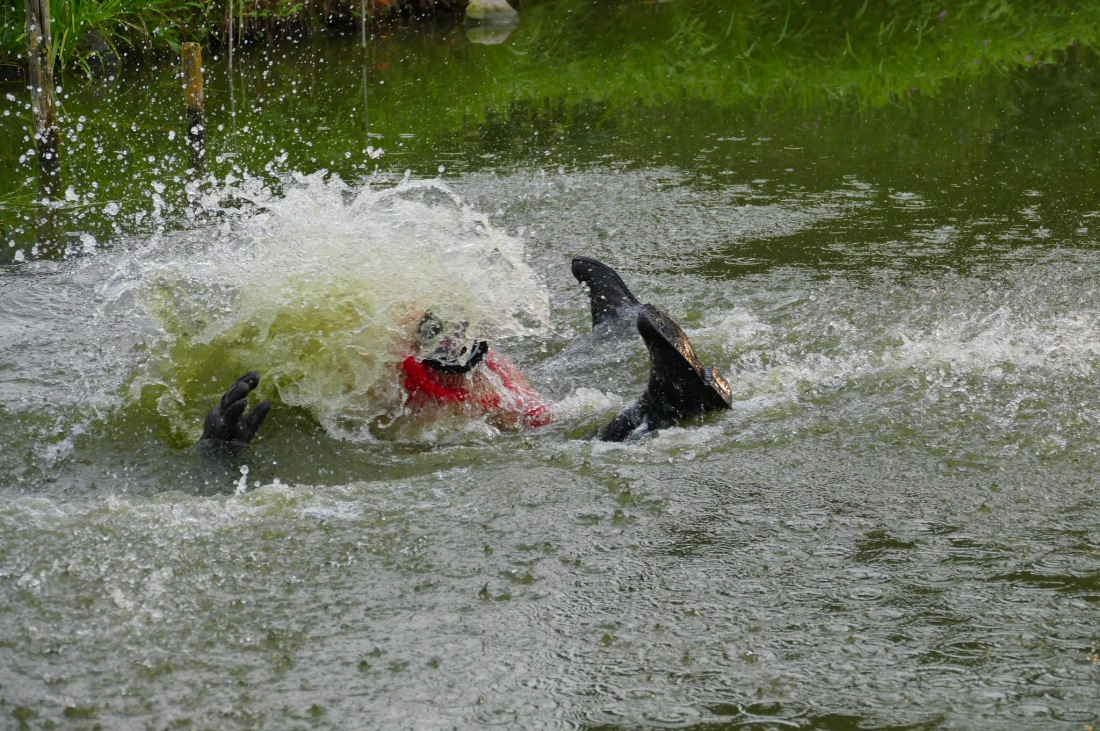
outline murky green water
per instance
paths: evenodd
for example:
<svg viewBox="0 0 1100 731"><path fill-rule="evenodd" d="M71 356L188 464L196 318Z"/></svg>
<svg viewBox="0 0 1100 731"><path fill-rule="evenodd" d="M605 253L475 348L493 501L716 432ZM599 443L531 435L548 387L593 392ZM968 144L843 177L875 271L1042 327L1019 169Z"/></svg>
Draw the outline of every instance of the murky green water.
<svg viewBox="0 0 1100 731"><path fill-rule="evenodd" d="M66 202L49 218L28 205L34 161L19 162L22 90L12 86L3 214L8 262L0 270L0 728L811 728L1088 729L1100 722L1100 504L1100 385L1097 64L1087 49L944 82L888 106L825 94L787 107L695 83L658 85L660 54L636 56L637 88L614 52L684 33L684 12L724 27L713 3L618 8L566 44L546 24L569 21L537 5L504 45L470 44L461 25L392 31L374 39L365 64L355 35L238 52L231 78L225 52L207 66L211 141L205 183L191 183L169 65L127 70L116 85L67 84L67 119L84 127L67 145ZM641 440L612 446L585 438L642 390L646 371L641 342L574 344L588 333L587 301L567 268L573 254L593 255L617 267L639 296L668 310L734 386L734 409ZM393 369L406 319L427 301L471 315L553 401L555 424L525 433L501 433L482 423L400 421ZM255 366L277 408L249 453L219 464L190 449L204 413L230 381ZM601 97L586 76L602 57L617 98ZM560 59L556 72L531 70L532 53ZM723 75L713 58L695 80Z"/></svg>

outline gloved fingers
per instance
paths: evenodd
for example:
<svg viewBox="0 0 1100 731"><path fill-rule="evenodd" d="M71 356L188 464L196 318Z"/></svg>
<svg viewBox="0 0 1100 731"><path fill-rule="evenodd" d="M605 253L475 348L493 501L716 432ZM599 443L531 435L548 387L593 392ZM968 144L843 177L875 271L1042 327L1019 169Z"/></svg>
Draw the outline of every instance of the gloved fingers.
<svg viewBox="0 0 1100 731"><path fill-rule="evenodd" d="M224 432L224 424L221 418L221 411L220 407L216 407L209 412L205 419L201 439L225 439Z"/></svg>
<svg viewBox="0 0 1100 731"><path fill-rule="evenodd" d="M259 377L256 371L251 371L243 376L234 383L221 399L221 405L223 409L232 403L245 398L258 384Z"/></svg>
<svg viewBox="0 0 1100 731"><path fill-rule="evenodd" d="M222 424L229 428L237 424L241 416L244 412L248 405L246 399L242 398L233 402L227 407L222 410Z"/></svg>
<svg viewBox="0 0 1100 731"><path fill-rule="evenodd" d="M251 439L259 429L265 419L270 411L271 405L269 401L264 400L258 403L244 418L244 428L248 431L247 439Z"/></svg>
<svg viewBox="0 0 1100 731"><path fill-rule="evenodd" d="M269 401L261 401L245 416L248 405L247 397L258 385L260 378L256 371L250 371L238 379L222 397L218 405L207 414L201 439L212 439L229 442L250 442L270 411L271 405Z"/></svg>

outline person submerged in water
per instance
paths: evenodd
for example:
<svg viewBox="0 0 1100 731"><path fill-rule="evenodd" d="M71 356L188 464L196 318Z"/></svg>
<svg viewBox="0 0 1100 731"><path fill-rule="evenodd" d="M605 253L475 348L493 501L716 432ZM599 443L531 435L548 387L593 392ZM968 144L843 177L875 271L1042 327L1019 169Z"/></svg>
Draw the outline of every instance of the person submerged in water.
<svg viewBox="0 0 1100 731"><path fill-rule="evenodd" d="M446 323L428 311L417 326L416 351L401 362L404 389L407 393L406 407L415 412L434 410L456 411L475 417L482 417L498 429L512 430L539 427L552 422L549 405L531 385L514 362L491 348L487 341L468 337L466 322Z"/></svg>
<svg viewBox="0 0 1100 731"><path fill-rule="evenodd" d="M690 416L730 408L732 390L718 371L702 365L685 333L673 319L653 305L639 303L615 270L590 257L575 257L571 263L574 276L588 287L594 332L606 331L617 323L633 321L648 350L650 361L649 381L641 397L614 418L600 434L602 440L618 441L671 426ZM453 413L484 420L499 429L514 430L542 427L553 421L550 406L527 380L514 362L490 347L487 341L468 336L466 323L447 323L428 311L416 327L415 350L400 362L400 377L406 393L405 407L416 413ZM261 379L255 370L239 378L206 417L201 439L241 444L250 442L270 412L271 402L262 401L246 414L248 396Z"/></svg>
<svg viewBox="0 0 1100 731"><path fill-rule="evenodd" d="M553 422L550 406L530 383L513 361L489 346L488 341L469 336L466 322L447 323L429 311L424 314L417 326L411 353L399 362L399 376L405 392L405 408L412 413L441 416L449 414L470 418L483 418L491 425L502 430L516 430L540 427ZM237 380L206 418L201 439L247 444L255 436L271 409L270 401L262 401L246 414L248 396L258 385L261 376L255 371L250 371Z"/></svg>

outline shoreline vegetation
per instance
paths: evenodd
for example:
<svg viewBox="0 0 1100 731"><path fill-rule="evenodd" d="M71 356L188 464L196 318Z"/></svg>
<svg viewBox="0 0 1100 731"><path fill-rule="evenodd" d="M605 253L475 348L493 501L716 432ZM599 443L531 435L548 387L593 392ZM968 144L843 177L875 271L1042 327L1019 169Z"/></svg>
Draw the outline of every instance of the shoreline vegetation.
<svg viewBox="0 0 1100 731"><path fill-rule="evenodd" d="M51 0L51 20L56 68L96 76L106 61L125 56L179 52L181 44L194 41L206 46L221 47L230 40L257 43L295 33L320 31L326 28L359 28L365 16L369 25L398 20L461 13L469 0ZM20 0L0 0L0 74L9 79L16 78L26 65L25 7Z"/></svg>
<svg viewBox="0 0 1100 731"><path fill-rule="evenodd" d="M1018 5L1004 0L881 0L760 0L742 5L725 0L511 0L521 19L502 44L473 43L461 19L467 0L151 0L51 0L51 25L55 42L62 177L78 199L87 187L131 216L136 228L147 225L149 205L184 211L182 183L146 202L145 190L192 177L193 166L180 150L184 107L177 76L179 44L198 40L207 50L207 174L214 177L286 167L307 174L323 168L350 180L380 166L432 174L449 154L490 166L512 155L525 160L555 139L577 150L675 142L684 109L719 128L787 130L799 127L850 129L849 118L888 123L862 125L859 134L888 148L912 120L933 140L941 112L978 98L973 122L991 139L1019 113L1022 98L1035 99L1063 84L1075 88L1068 137L1092 157L1096 111L1091 81L1100 64L1100 4L1053 0ZM0 67L16 70L0 98L0 240L11 252L47 237L50 227L35 220L43 199L33 148L33 117L26 75L24 3L0 0ZM96 214L91 203L54 201L53 217L79 216L79 230L107 238L116 233L117 217ZM370 18L367 51L358 50L364 9ZM225 47L241 50L235 67L225 65ZM848 155L851 142L835 142Z"/></svg>
<svg viewBox="0 0 1100 731"><path fill-rule="evenodd" d="M508 42L518 57L509 72L523 88L546 98L563 84L571 97L652 104L664 96L684 95L731 104L748 101L760 108L806 108L855 97L861 107L874 108L900 101L917 92L928 94L939 84L1051 64L1100 47L1100 4L1053 0L1018 5L1002 0L919 0L912 2L853 0L763 0L742 6L709 0L511 0L524 22ZM145 58L178 54L182 42L195 41L212 50L241 44L255 47L306 34L360 32L365 13L371 34L386 34L394 23L414 24L445 18L460 19L467 0L55 0L51 9L56 74L72 78L107 75L120 64L141 64ZM25 80L27 58L24 3L13 0L0 0L0 79ZM584 28L610 23L624 31L597 36Z"/></svg>

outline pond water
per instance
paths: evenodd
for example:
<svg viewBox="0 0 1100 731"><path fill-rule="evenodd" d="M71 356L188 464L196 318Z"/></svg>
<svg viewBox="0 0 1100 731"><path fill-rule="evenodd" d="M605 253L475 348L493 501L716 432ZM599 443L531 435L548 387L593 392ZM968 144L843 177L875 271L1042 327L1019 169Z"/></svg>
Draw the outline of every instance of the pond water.
<svg viewBox="0 0 1100 731"><path fill-rule="evenodd" d="M685 12L702 7L720 22L721 4L646 5L573 27L569 3L526 9L520 27L501 45L474 44L460 24L421 25L376 33L365 54L354 32L248 48L207 53L209 159L193 174L170 63L124 68L114 83L67 81L65 195L42 210L23 134L24 90L9 86L3 159L5 262L0 269L0 726L34 728L308 728L1089 729L1100 722L1100 383L1097 63L1086 49L943 82L880 106L871 94L777 104L697 82L653 86L665 57L611 54L618 27L639 45L671 27L685 45ZM614 265L638 296L667 310L733 386L733 409L620 445L590 437L644 388L648 363L640 340L590 341L587 297L568 271L577 253ZM552 402L554 424L516 434L471 421L421 421L402 415L395 371L409 320L428 306L462 314L519 364ZM219 462L190 447L220 392L249 367L260 370L273 413L249 450ZM697 75L733 73L723 61Z"/></svg>

